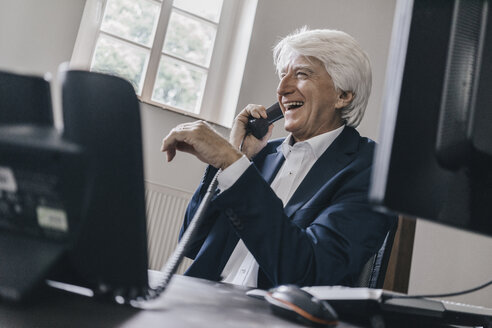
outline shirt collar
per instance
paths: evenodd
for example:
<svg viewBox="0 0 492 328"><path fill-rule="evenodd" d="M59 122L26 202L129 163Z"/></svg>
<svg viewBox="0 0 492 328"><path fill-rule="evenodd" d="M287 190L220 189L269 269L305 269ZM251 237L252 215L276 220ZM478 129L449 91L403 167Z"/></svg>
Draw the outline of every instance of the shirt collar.
<svg viewBox="0 0 492 328"><path fill-rule="evenodd" d="M345 125L343 125L336 129L316 136L301 142L296 143L297 147L305 147L304 145L308 146L312 150L314 155L317 160L341 133ZM286 158L289 151L294 147L290 145L293 143L293 137L290 133L287 138L283 142L277 149L277 151L282 151L282 152Z"/></svg>

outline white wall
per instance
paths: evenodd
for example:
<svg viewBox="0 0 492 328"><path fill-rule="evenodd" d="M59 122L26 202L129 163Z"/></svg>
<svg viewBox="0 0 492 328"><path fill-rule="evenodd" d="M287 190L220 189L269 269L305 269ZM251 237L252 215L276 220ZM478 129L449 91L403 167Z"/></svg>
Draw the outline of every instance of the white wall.
<svg viewBox="0 0 492 328"><path fill-rule="evenodd" d="M385 68L394 9L395 0L305 0L301 2L294 0L259 0L253 35L237 110L249 103L271 104L274 100L277 80L272 63L271 48L278 39L305 23L312 28L334 28L343 30L353 35L368 53L373 65L373 91L365 118L359 129L362 134L377 140ZM70 59L85 0L1 0L0 5L0 69L17 70L34 73L55 72L59 63ZM410 282L410 292L443 292L473 286L490 279L492 275L492 239L447 228L418 220ZM176 160L169 164L165 163L165 156L159 152L161 140L176 124L193 120L188 117L142 104L142 114L146 179L190 192L195 188L202 174L204 165L189 155L179 154ZM457 299L470 303L492 307L492 287L483 291ZM276 124L275 136L282 135L282 120ZM219 132L227 136L228 130L218 127Z"/></svg>
<svg viewBox="0 0 492 328"><path fill-rule="evenodd" d="M31 0L0 0L0 69L30 74L43 75L47 72L52 73L52 81L56 81L56 73L59 64L70 60L84 6L86 0L45 0L41 1ZM57 109L55 113L55 119L58 125L61 121L61 117L58 109L59 95L57 88L53 88L53 102Z"/></svg>
<svg viewBox="0 0 492 328"><path fill-rule="evenodd" d="M409 293L415 294L430 293L446 293L468 289L492 280L492 238L464 231L423 220L417 220L412 263L409 286ZM484 289L471 294L447 298L450 300L492 308L492 285Z"/></svg>
<svg viewBox="0 0 492 328"><path fill-rule="evenodd" d="M41 1L31 0L1 0L0 5L0 68L39 74L43 74L47 71L55 72L60 62L70 60L84 5L86 0L45 0Z"/></svg>

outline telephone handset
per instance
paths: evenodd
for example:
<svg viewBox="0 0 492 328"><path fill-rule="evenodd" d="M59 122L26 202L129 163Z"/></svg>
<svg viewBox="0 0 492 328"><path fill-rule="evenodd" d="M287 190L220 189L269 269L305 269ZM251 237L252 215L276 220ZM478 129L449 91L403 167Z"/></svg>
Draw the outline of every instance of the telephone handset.
<svg viewBox="0 0 492 328"><path fill-rule="evenodd" d="M281 109L278 102L266 109L267 119L261 118L256 118L250 117L247 126L247 133L250 133L258 139L262 138L267 134L269 125L278 120L284 117Z"/></svg>

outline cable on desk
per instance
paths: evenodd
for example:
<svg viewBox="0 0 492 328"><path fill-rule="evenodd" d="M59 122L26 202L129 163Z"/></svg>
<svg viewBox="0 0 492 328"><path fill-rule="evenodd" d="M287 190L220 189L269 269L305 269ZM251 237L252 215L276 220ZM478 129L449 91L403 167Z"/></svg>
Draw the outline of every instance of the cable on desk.
<svg viewBox="0 0 492 328"><path fill-rule="evenodd" d="M484 288L490 285L492 285L492 280L488 282L478 286L468 289L456 292L447 293L439 294L431 294L409 295L388 295L384 297L383 302L392 299L402 299L425 298L442 298L462 295L474 292Z"/></svg>

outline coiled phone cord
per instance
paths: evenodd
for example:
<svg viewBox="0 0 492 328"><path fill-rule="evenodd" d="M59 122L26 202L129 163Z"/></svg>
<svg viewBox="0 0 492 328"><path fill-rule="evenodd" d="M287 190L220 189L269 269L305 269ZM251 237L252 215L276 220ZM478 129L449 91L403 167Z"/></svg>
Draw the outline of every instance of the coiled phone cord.
<svg viewBox="0 0 492 328"><path fill-rule="evenodd" d="M217 177L221 172L220 168L213 178L202 201L199 206L197 211L193 217L182 237L172 255L161 269L163 273L163 277L158 286L150 290L145 300L154 299L160 296L164 292L183 259L189 247L191 242L202 222L206 211L213 196L217 188L218 182ZM132 305L138 306L138 302Z"/></svg>

